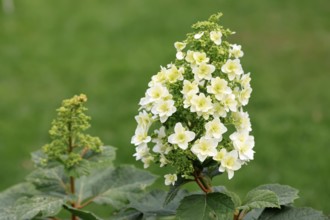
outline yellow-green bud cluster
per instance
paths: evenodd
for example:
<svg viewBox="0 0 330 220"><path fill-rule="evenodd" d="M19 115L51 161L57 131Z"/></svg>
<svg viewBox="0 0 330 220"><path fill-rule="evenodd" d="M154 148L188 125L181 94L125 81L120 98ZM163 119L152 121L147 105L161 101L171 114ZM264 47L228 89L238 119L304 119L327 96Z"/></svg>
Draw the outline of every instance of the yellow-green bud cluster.
<svg viewBox="0 0 330 220"><path fill-rule="evenodd" d="M61 107L57 109L57 118L52 122L52 126L49 132L52 142L41 147L43 152L47 157L47 163L57 161L64 165L66 169L72 169L81 162L88 151L92 151L97 153L101 152L102 141L97 137L93 137L83 132L90 127L90 117L84 113L87 109L84 105L87 101L86 95L82 94L69 99L64 100Z"/></svg>

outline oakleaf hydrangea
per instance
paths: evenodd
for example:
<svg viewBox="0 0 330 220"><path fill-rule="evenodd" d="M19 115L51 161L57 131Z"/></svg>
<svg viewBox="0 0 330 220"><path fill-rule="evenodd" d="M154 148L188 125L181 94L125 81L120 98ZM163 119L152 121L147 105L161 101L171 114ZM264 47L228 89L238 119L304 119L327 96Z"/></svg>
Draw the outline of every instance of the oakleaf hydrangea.
<svg viewBox="0 0 330 220"><path fill-rule="evenodd" d="M178 175L186 179L194 175L197 169L202 170L211 164L216 166L217 172L221 173L226 172L230 180L235 172L254 158L254 138L250 133L252 129L248 112L244 108L248 103L252 90L250 84L250 73L245 73L240 60L244 54L240 45L228 43L227 37L235 33L217 24L221 14L217 14L210 17L208 21L199 22L193 25L193 33L187 34L187 39L175 43L176 54L173 62L165 66L160 67L160 71L152 77L144 96L140 101L139 113L135 118L138 125L131 141L136 147L135 159L142 161L145 168L157 163L160 167L169 166L173 167L173 173L165 175L165 185L174 185Z"/></svg>

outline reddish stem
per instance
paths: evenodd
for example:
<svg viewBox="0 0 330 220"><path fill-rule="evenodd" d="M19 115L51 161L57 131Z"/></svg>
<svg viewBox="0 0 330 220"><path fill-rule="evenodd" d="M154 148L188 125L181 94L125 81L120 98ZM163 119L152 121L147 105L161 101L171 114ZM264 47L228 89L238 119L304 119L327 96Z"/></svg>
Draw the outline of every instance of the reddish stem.
<svg viewBox="0 0 330 220"><path fill-rule="evenodd" d="M84 147L84 148L81 152L80 156L81 156L82 159L88 151L90 149L88 147Z"/></svg>
<svg viewBox="0 0 330 220"><path fill-rule="evenodd" d="M238 209L234 215L234 219L232 220L242 220L244 218L245 214L246 214L244 210L240 210L239 212Z"/></svg>
<svg viewBox="0 0 330 220"><path fill-rule="evenodd" d="M213 191L211 187L203 181L203 177L201 176L199 172L195 171L194 175L195 181L202 190L203 192L207 194L212 192Z"/></svg>
<svg viewBox="0 0 330 220"><path fill-rule="evenodd" d="M71 134L71 128L72 130L71 123L72 122L69 122L68 127L69 133L70 133L68 142L69 140L68 153L70 154L73 150L73 142ZM72 195L75 195L75 180L73 176L70 176L70 191ZM78 220L78 219L73 213L71 216L71 220ZM72 200L71 205L74 209L76 207L76 203L77 202L73 201Z"/></svg>
<svg viewBox="0 0 330 220"><path fill-rule="evenodd" d="M82 204L77 206L78 210L79 209L83 208L93 202L97 197L96 195L95 197L93 197L88 200Z"/></svg>

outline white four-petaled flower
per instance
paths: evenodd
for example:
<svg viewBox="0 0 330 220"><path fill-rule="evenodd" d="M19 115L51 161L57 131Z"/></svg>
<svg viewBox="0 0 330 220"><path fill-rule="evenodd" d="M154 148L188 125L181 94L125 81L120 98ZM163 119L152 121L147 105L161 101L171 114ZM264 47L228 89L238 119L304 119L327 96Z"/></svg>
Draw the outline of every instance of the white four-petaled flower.
<svg viewBox="0 0 330 220"><path fill-rule="evenodd" d="M200 113L207 112L213 107L211 98L209 96L205 96L205 94L203 93L198 94L200 95L193 95L190 101L191 105L191 111L194 112Z"/></svg>
<svg viewBox="0 0 330 220"><path fill-rule="evenodd" d="M192 71L195 75L195 80L199 81L200 80L204 79L208 80L212 79L212 75L211 75L215 70L215 66L210 64L202 63L201 64L194 67L193 67Z"/></svg>
<svg viewBox="0 0 330 220"><path fill-rule="evenodd" d="M196 39L200 39L204 34L204 32L200 32L194 35L195 40Z"/></svg>
<svg viewBox="0 0 330 220"><path fill-rule="evenodd" d="M221 150L217 152L217 153L214 157L213 155L213 160L220 162L221 162L227 153L227 150L225 148L221 148Z"/></svg>
<svg viewBox="0 0 330 220"><path fill-rule="evenodd" d="M164 174L165 181L165 185L174 185L177 180L177 175L175 174L166 174L165 176Z"/></svg>
<svg viewBox="0 0 330 220"><path fill-rule="evenodd" d="M185 55L182 51L178 51L176 54L176 58L179 60L183 60L185 56Z"/></svg>
<svg viewBox="0 0 330 220"><path fill-rule="evenodd" d="M151 125L153 121L151 114L148 114L145 110L141 112L139 112L139 115L135 116L135 119L139 127L140 126L145 128L149 128Z"/></svg>
<svg viewBox="0 0 330 220"><path fill-rule="evenodd" d="M226 132L227 130L227 128L221 122L219 118L214 118L213 120L206 123L205 125L206 133L206 137L214 138L218 140L216 141L221 141L222 139L222 134Z"/></svg>
<svg viewBox="0 0 330 220"><path fill-rule="evenodd" d="M160 100L170 95L166 87L160 84L155 84L155 85L148 89L146 93L147 94L147 98L152 102Z"/></svg>
<svg viewBox="0 0 330 220"><path fill-rule="evenodd" d="M195 133L191 131L187 130L183 127L181 123L177 123L174 128L175 133L170 135L168 138L168 141L169 143L178 145L181 149L186 150L188 147L188 143L192 141L195 137Z"/></svg>
<svg viewBox="0 0 330 220"><path fill-rule="evenodd" d="M220 164L219 171L221 172L225 172L225 170L228 174L228 179L232 179L232 178L234 175L234 171L235 171L241 168L241 163L238 158L238 152L235 150L232 151L227 153L223 156L223 157L221 161L221 166Z"/></svg>
<svg viewBox="0 0 330 220"><path fill-rule="evenodd" d="M224 107L224 108L228 113L229 111L236 112L237 110L237 104L238 104L235 98L236 98L234 94L225 94L222 99L221 102Z"/></svg>
<svg viewBox="0 0 330 220"><path fill-rule="evenodd" d="M166 74L167 80L168 82L173 83L174 83L179 80L183 80L183 77L184 69L185 68L181 67L178 69L175 65L171 65L171 66L167 71L167 76Z"/></svg>
<svg viewBox="0 0 330 220"><path fill-rule="evenodd" d="M231 88L228 86L228 82L226 80L219 78L221 77L216 77L211 79L211 85L207 86L207 92L215 95L216 99L220 101L221 101L226 94L231 94L232 92Z"/></svg>
<svg viewBox="0 0 330 220"><path fill-rule="evenodd" d="M231 46L231 48L229 50L230 57L239 58L241 58L244 54L242 50L241 49L241 45L233 44L229 46Z"/></svg>
<svg viewBox="0 0 330 220"><path fill-rule="evenodd" d="M138 146L134 149L136 149L136 153L132 155L136 157L136 160L140 160L145 157L149 155L149 149L147 145L148 144L142 144Z"/></svg>
<svg viewBox="0 0 330 220"><path fill-rule="evenodd" d="M196 143L192 146L191 151L196 155L198 159L202 162L208 157L212 157L216 155L217 154L217 150L216 148L218 144L218 143L215 139L211 139L203 137L201 138L195 142Z"/></svg>
<svg viewBox="0 0 330 220"><path fill-rule="evenodd" d="M199 92L199 90L198 83L195 81L192 82L188 80L184 80L183 83L183 88L181 92L184 96L186 96L190 94L195 94Z"/></svg>
<svg viewBox="0 0 330 220"><path fill-rule="evenodd" d="M221 31L211 31L210 34L210 38L216 45L220 45L222 41L222 35Z"/></svg>
<svg viewBox="0 0 330 220"><path fill-rule="evenodd" d="M232 140L234 148L236 149L239 155L239 159L243 161L248 161L253 159L254 153L253 149L254 145L254 137L250 135L249 135L248 131L245 130L241 131L235 132L228 137Z"/></svg>
<svg viewBox="0 0 330 220"><path fill-rule="evenodd" d="M176 42L174 43L174 47L175 47L177 51L181 51L186 47L186 43L182 42Z"/></svg>
<svg viewBox="0 0 330 220"><path fill-rule="evenodd" d="M146 128L142 126L138 126L135 132L135 135L132 137L131 142L133 144L136 146L141 145L139 144L147 143L151 141L151 137L149 135L148 137L148 132L147 128Z"/></svg>
<svg viewBox="0 0 330 220"><path fill-rule="evenodd" d="M153 114L158 115L159 115L160 120L163 124L175 111L176 113L176 108L174 105L174 101L172 100L162 100L157 103L156 104L151 110Z"/></svg>
<svg viewBox="0 0 330 220"><path fill-rule="evenodd" d="M208 63L210 59L207 56L205 52L200 52L196 51L198 52L193 52L192 55L193 61L197 64Z"/></svg>
<svg viewBox="0 0 330 220"><path fill-rule="evenodd" d="M252 130L249 115L247 112L239 111L237 112L233 112L232 115L233 123L238 131L250 131Z"/></svg>
<svg viewBox="0 0 330 220"><path fill-rule="evenodd" d="M228 59L225 64L221 67L221 70L222 72L227 74L229 79L230 80L232 81L233 80L238 76L242 74L243 74L243 70L239 59L233 59L235 60Z"/></svg>

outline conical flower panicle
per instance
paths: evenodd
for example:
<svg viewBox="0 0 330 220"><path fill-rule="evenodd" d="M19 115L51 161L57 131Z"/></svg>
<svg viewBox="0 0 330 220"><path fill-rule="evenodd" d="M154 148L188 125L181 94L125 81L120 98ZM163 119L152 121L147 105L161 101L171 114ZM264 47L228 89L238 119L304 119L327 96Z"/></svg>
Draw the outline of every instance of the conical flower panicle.
<svg viewBox="0 0 330 220"><path fill-rule="evenodd" d="M71 170L81 165L86 165L85 157L87 152L92 153L100 153L102 150L101 146L103 145L101 141L98 137L93 137L84 133L90 126L90 117L84 113L88 110L84 105L87 101L86 95L82 94L63 101L61 107L57 109L57 118L52 122L52 126L49 133L52 140L51 143L47 144L42 147L42 152L46 155L46 159L45 163L58 162L63 165L67 170Z"/></svg>
<svg viewBox="0 0 330 220"><path fill-rule="evenodd" d="M163 67L152 77L145 95L140 101L139 113L135 118L137 122L137 128L131 141L136 147L135 159L143 161L145 169L154 163L162 167L171 165L174 169L174 173L165 176L165 185L175 184L177 174L185 177L194 176L196 169L202 170L210 164L217 165L218 173L227 172L230 180L235 172L254 157L254 138L250 133L252 129L248 113L243 109L248 103L252 90L250 83L250 73L245 73L240 61L244 54L240 45L230 43L226 40L233 32L220 26L218 22L221 14L211 15L209 20L196 23L192 27L194 31L188 34L186 40L173 44L176 50L175 61Z"/></svg>

